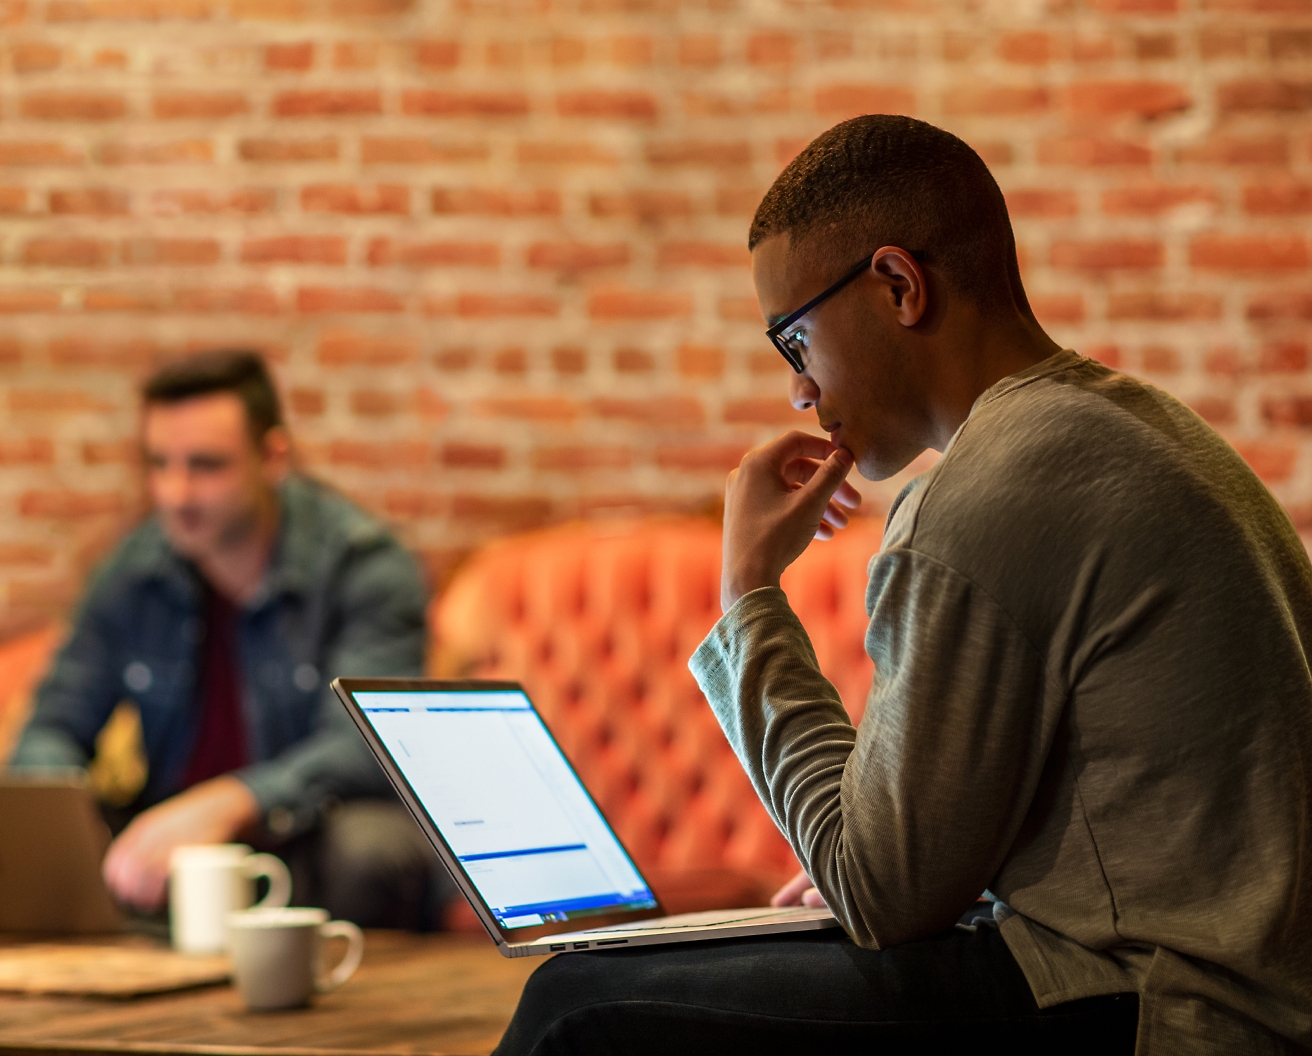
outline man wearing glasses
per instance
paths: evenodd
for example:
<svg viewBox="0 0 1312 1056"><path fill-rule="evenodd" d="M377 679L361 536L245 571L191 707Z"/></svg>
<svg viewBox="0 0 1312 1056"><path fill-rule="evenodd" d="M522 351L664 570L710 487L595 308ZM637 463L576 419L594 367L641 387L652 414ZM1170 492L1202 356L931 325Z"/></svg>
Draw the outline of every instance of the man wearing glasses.
<svg viewBox="0 0 1312 1056"><path fill-rule="evenodd" d="M749 234L755 284L770 338L792 367L791 402L815 411L830 440L793 432L747 455L726 488L722 617L690 663L748 774L806 869L775 900L829 903L844 932L559 956L532 977L501 1052L965 1052L1130 1054L1292 1053L1312 1044L1312 946L1312 567L1288 516L1223 439L1173 397L1059 347L1041 330L1025 298L1003 197L977 154L950 134L909 118L871 115L831 128L793 161L762 200ZM853 727L779 586L781 573L811 541L839 531L859 501L847 472L884 480L931 447L944 456L899 495L869 574L867 647L879 671L859 729Z"/></svg>

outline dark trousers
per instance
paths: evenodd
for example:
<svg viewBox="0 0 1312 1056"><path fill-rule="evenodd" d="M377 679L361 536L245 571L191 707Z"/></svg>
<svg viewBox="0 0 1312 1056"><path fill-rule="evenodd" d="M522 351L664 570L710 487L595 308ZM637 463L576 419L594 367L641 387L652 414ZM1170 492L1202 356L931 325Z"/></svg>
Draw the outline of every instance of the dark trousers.
<svg viewBox="0 0 1312 1056"><path fill-rule="evenodd" d="M962 1053L1018 1056L1132 1056L1139 1012L1136 994L1085 999L1042 1010L996 927L990 923L971 930L960 927L940 935L879 951L859 949L838 929L768 938L646 947L628 950L558 955L531 976L513 1019L494 1056L570 1056L666 1054L724 1056L735 1053L835 1056L842 1054Z"/></svg>

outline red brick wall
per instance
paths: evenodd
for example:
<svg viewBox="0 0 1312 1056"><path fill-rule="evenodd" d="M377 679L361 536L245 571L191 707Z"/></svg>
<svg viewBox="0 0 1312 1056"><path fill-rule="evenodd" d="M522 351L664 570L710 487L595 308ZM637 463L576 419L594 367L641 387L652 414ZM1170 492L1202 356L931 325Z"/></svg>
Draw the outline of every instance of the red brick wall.
<svg viewBox="0 0 1312 1056"><path fill-rule="evenodd" d="M440 572L455 554L493 533L598 510L707 507L742 450L795 420L784 401L786 369L760 335L742 243L757 197L800 144L838 119L869 110L907 111L953 129L981 150L1009 195L1034 305L1056 338L1167 386L1227 433L1299 518L1312 520L1309 217L1312 213L1312 0L245 0L0 0L0 627L66 606L87 566L138 508L132 459L136 381L159 357L215 344L257 344L275 358L306 463L389 518Z"/></svg>

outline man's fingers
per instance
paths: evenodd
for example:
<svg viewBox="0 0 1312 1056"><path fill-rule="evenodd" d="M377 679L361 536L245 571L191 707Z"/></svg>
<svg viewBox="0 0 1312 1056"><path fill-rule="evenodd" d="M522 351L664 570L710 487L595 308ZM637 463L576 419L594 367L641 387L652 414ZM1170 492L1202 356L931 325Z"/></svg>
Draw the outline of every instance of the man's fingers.
<svg viewBox="0 0 1312 1056"><path fill-rule="evenodd" d="M832 496L834 501L851 510L857 509L862 501L862 496L853 485L845 479Z"/></svg>
<svg viewBox="0 0 1312 1056"><path fill-rule="evenodd" d="M798 430L794 430L780 436L759 449L770 461L780 465L796 459L808 458L821 462L835 449L828 439Z"/></svg>
<svg viewBox="0 0 1312 1056"><path fill-rule="evenodd" d="M813 886L811 880L804 870L801 870L775 893L771 900L771 906L786 906L798 904L804 892Z"/></svg>

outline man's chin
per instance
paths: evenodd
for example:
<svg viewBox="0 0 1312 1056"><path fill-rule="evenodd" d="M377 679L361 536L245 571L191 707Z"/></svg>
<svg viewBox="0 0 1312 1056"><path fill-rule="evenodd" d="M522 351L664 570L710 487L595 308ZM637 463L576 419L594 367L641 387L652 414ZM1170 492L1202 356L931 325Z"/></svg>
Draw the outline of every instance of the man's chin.
<svg viewBox="0 0 1312 1056"><path fill-rule="evenodd" d="M856 459L856 468L863 478L872 481L882 481L890 478L901 472L923 452L923 451L903 452L895 457L876 452L868 452Z"/></svg>
<svg viewBox="0 0 1312 1056"><path fill-rule="evenodd" d="M210 533L205 531L189 530L163 519L161 526L163 533L171 548L181 556L190 560L197 560L202 556L213 551L213 544Z"/></svg>

